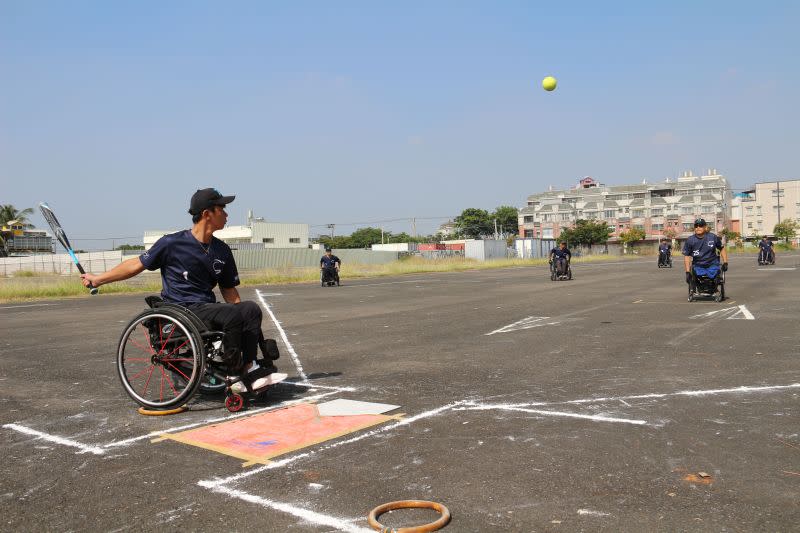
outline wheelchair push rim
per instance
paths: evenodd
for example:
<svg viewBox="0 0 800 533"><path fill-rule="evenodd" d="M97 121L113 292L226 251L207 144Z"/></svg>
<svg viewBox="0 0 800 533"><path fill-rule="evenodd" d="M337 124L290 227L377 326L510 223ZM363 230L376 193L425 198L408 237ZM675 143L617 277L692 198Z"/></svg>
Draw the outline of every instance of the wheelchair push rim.
<svg viewBox="0 0 800 533"><path fill-rule="evenodd" d="M168 312L145 311L127 326L121 337L118 349L117 366L121 383L129 396L141 405L153 409L169 409L183 404L191 398L200 385L205 369L204 353L201 337L191 322L185 322Z"/></svg>

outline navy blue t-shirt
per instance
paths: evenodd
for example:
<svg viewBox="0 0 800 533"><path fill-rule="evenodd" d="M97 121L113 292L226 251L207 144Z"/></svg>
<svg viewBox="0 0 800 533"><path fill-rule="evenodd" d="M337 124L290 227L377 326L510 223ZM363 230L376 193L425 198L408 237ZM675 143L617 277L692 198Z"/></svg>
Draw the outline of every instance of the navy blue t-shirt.
<svg viewBox="0 0 800 533"><path fill-rule="evenodd" d="M217 300L212 290L218 283L221 288L231 288L240 284L238 273L230 247L222 241L214 237L208 245L202 243L195 238L188 229L163 236L147 251L140 256L140 260L147 270L153 271L160 268L163 286L161 295L165 301L184 304L195 303L213 303Z"/></svg>
<svg viewBox="0 0 800 533"><path fill-rule="evenodd" d="M768 250L772 247L773 243L772 242L768 240L767 241L761 240L763 241L759 241L759 248L764 250Z"/></svg>
<svg viewBox="0 0 800 533"><path fill-rule="evenodd" d="M683 252L683 256L691 256L695 265L703 267L719 264L719 257L716 251L722 250L723 246L720 237L710 232L705 234L701 239L695 235L691 235L684 243Z"/></svg>
<svg viewBox="0 0 800 533"><path fill-rule="evenodd" d="M571 254L568 248L566 248L563 250L559 247L557 247L552 249L550 253L554 255L557 258L570 258Z"/></svg>
<svg viewBox="0 0 800 533"><path fill-rule="evenodd" d="M332 254L330 257L323 255L320 260L320 265L326 269L334 267L336 263L337 264L341 265L341 262L338 257Z"/></svg>
<svg viewBox="0 0 800 533"><path fill-rule="evenodd" d="M671 249L671 245L667 244L661 244L659 247L659 251L665 253L669 252Z"/></svg>

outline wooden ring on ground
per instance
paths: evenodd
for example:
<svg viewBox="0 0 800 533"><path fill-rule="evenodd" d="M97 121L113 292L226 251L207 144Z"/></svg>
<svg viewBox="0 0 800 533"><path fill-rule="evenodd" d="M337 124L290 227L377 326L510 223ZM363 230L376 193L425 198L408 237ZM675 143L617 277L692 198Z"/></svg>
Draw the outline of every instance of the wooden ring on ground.
<svg viewBox="0 0 800 533"><path fill-rule="evenodd" d="M186 410L188 408L184 405L174 409L162 410L152 410L141 407L138 410L139 414L150 416L162 416L176 414L180 413Z"/></svg>
<svg viewBox="0 0 800 533"><path fill-rule="evenodd" d="M445 526L450 520L451 516L449 510L443 505L435 502L420 500L401 500L380 505L372 510L368 516L369 525L374 529L384 533L426 533L438 530ZM398 509L432 509L438 512L442 515L439 519L431 523L418 526L408 527L404 527L397 529L389 528L378 522L377 517L389 511Z"/></svg>

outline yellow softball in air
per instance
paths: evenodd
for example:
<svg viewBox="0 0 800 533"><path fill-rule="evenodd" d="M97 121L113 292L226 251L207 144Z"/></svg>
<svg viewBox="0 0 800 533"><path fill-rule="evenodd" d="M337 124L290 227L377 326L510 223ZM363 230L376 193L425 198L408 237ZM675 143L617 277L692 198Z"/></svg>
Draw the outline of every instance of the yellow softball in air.
<svg viewBox="0 0 800 533"><path fill-rule="evenodd" d="M543 89L547 91L554 91L557 85L557 81L554 77L550 76L548 76L543 79L542 84Z"/></svg>

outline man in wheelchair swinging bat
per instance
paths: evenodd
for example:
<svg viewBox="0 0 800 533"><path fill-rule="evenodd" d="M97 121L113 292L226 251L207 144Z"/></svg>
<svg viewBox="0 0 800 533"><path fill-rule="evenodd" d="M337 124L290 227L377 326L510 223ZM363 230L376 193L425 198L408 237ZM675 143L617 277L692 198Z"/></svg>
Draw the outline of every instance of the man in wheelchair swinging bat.
<svg viewBox="0 0 800 533"><path fill-rule="evenodd" d="M212 234L224 227L227 220L226 205L233 201L236 196L223 196L216 188L199 189L191 198L189 212L192 216L192 228L164 236L140 256L129 259L101 274L82 274L83 284L98 286L135 277L145 270L161 269L162 287L161 298L151 297L145 299L150 307L131 322L123 333L118 350L118 369L123 386L131 397L146 408L166 409L182 405L198 391L211 392L227 391L226 407L237 412L243 405L242 392L254 393L286 378L286 374L279 374L273 363L280 355L274 339L265 339L261 330L262 312L256 302L242 301L236 286L240 284L237 268L230 247ZM225 303L218 303L212 289L218 285ZM258 360L259 348L264 358Z"/></svg>
<svg viewBox="0 0 800 533"><path fill-rule="evenodd" d="M709 231L705 219L699 218L694 221L694 233L684 243L683 251L686 276L686 282L689 286L688 301L691 302L699 296L713 297L715 301L719 302L725 299L724 285L725 281L725 273L728 269L727 252L722 243L720 237Z"/></svg>

